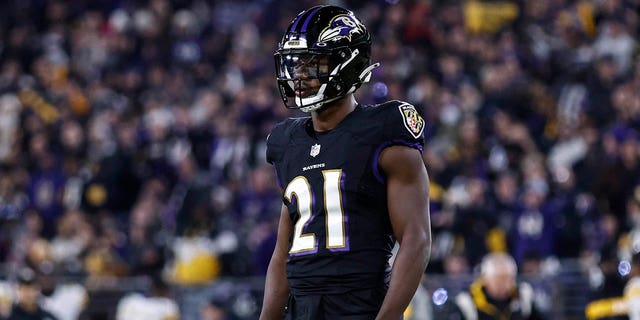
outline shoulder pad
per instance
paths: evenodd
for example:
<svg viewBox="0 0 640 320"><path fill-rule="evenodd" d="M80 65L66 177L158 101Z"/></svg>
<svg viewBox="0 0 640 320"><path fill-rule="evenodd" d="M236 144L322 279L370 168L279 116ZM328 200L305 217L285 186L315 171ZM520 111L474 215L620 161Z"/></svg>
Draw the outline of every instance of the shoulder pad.
<svg viewBox="0 0 640 320"><path fill-rule="evenodd" d="M425 125L425 121L416 108L412 105L408 103L400 101L393 101L394 109L398 113L396 117L391 117L392 121L396 121L401 122L403 126L406 130L413 138L418 139L422 139L423 137Z"/></svg>
<svg viewBox="0 0 640 320"><path fill-rule="evenodd" d="M270 133L267 137L267 143L266 158L268 163L272 164L281 159L283 155L294 128L305 122L306 118L289 118L277 124L276 124Z"/></svg>
<svg viewBox="0 0 640 320"><path fill-rule="evenodd" d="M385 140L394 144L405 144L416 148L422 151L424 143L424 131L426 123L418 110L412 105L402 101L393 100L379 105L375 106L377 112L379 116L380 123L384 123Z"/></svg>

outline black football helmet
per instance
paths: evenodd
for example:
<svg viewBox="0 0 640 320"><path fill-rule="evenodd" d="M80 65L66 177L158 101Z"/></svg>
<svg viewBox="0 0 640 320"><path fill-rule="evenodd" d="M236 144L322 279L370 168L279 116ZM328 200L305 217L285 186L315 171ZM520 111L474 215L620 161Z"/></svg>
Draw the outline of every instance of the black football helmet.
<svg viewBox="0 0 640 320"><path fill-rule="evenodd" d="M321 5L303 11L291 22L274 55L275 59L278 86L283 102L287 108L299 109L305 112L310 112L318 109L327 103L338 99L354 92L371 77L371 72L379 63L371 65L371 37L366 28L352 12L341 7L326 5Z"/></svg>

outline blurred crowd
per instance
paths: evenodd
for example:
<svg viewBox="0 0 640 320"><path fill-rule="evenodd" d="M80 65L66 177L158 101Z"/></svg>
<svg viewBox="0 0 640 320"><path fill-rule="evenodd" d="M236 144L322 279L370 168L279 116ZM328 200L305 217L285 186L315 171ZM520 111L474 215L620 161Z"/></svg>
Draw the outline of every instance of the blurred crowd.
<svg viewBox="0 0 640 320"><path fill-rule="evenodd" d="M275 85L273 54L283 31L296 13L321 1L89 0L8 0L0 4L0 260L10 271L26 266L45 273L91 277L162 275L178 284L205 284L221 276L264 275L273 246L281 198L271 167L264 162L265 137L276 122L300 114L284 108ZM461 274L472 270L487 252L506 251L512 254L523 272L537 272L548 259L580 258L595 261L612 252L622 260L640 250L640 58L637 39L640 34L640 0L443 1L429 0L328 1L352 9L373 34L373 60L382 63L368 84L357 92L358 101L366 105L396 98L416 105L427 120L425 158L431 180L431 208L434 244L429 273Z"/></svg>

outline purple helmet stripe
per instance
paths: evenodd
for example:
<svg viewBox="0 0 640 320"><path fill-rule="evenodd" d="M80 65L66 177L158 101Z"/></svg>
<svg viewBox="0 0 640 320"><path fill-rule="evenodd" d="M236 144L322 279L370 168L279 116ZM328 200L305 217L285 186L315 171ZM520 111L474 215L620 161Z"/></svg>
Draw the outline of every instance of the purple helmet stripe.
<svg viewBox="0 0 640 320"><path fill-rule="evenodd" d="M319 7L315 9L307 16L307 17L303 25L302 24L301 33L307 32L306 31L307 27L309 23L310 22L312 17L316 14L316 12L322 8L323 7Z"/></svg>
<svg viewBox="0 0 640 320"><path fill-rule="evenodd" d="M295 20L289 31L291 32L296 30L296 28L298 24L303 17L307 15L307 12L304 13L299 15L298 16Z"/></svg>

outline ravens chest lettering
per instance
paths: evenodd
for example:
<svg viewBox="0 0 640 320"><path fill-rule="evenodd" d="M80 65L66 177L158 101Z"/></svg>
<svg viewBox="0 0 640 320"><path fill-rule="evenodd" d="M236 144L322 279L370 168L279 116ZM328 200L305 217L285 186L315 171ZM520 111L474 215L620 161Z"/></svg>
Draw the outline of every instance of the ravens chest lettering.
<svg viewBox="0 0 640 320"><path fill-rule="evenodd" d="M356 138L352 132L343 130L318 135L315 139L309 136L303 136L297 139L293 139L290 144L285 157L286 169L286 182L290 182L297 177L305 177L310 184L318 189L323 189L323 181L327 172L340 172L340 178L341 188L351 189L356 188L366 173L370 171L371 159L374 153L374 146Z"/></svg>

